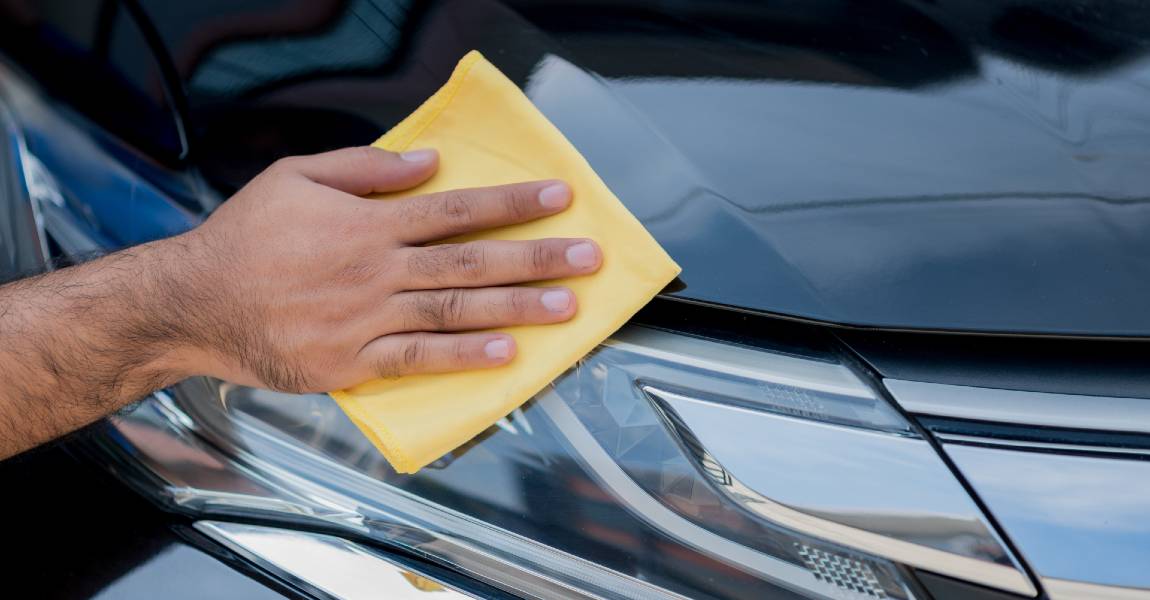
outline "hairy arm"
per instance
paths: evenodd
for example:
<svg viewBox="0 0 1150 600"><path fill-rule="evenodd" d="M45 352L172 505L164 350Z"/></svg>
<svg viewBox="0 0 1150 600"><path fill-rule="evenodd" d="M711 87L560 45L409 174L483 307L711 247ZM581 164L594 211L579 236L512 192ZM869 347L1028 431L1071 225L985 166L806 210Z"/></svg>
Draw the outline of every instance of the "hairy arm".
<svg viewBox="0 0 1150 600"><path fill-rule="evenodd" d="M329 391L374 378L503 366L515 358L514 338L493 329L515 325L556 323L573 317L575 297L567 288L516 285L593 273L602 259L595 243L580 239L434 243L474 231L542 218L565 209L571 201L570 188L558 181L540 181L380 201L362 199L366 194L407 190L435 174L439 157L430 150L399 155L370 148L355 148L281 160L248 184L199 227L185 234L123 250L87 263L0 286L0 460L85 425L157 389L193 375L209 375L237 383L293 392Z"/></svg>
<svg viewBox="0 0 1150 600"><path fill-rule="evenodd" d="M151 391L170 384L190 374L185 368L191 366L181 359L175 322L165 322L170 313L163 300L177 294L181 284L169 265L187 250L183 240L173 239L132 248L77 266L0 286L0 380L4 388L0 395L0 457L7 456L85 425Z"/></svg>

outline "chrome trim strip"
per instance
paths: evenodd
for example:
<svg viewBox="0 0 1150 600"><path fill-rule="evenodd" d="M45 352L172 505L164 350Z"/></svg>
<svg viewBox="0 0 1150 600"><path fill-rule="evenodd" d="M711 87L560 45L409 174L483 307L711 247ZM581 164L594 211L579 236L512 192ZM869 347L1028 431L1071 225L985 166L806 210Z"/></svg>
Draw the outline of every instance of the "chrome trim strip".
<svg viewBox="0 0 1150 600"><path fill-rule="evenodd" d="M29 155L24 134L15 113L9 105L10 101L7 96L12 85L17 83L7 65L0 63L0 133L10 139L0 141L7 146L8 141L12 142L10 149L0 154L7 161L13 163L7 167L0 165L0 169L13 168L13 174L23 178L24 197L28 201L35 226L36 239L40 252L39 260L45 263L49 262L50 252L41 209L41 199L34 192L28 164L26 159ZM9 190L0 190L1 194Z"/></svg>
<svg viewBox="0 0 1150 600"><path fill-rule="evenodd" d="M436 597L445 600L463 600L474 597L458 590L446 583L423 573L414 572L409 566L398 564L380 554L353 542L338 537L286 529L216 521L198 521L193 524L194 528L260 567L304 589L315 590L342 600L365 600L379 598L402 600L424 600L428 592L437 592Z"/></svg>
<svg viewBox="0 0 1150 600"><path fill-rule="evenodd" d="M713 342L681 334L673 334L644 327L624 327L607 340L602 345L619 348L639 355L661 358L673 362L686 364L714 372L847 396L870 399L875 395L848 367L840 364L790 356L723 343Z"/></svg>
<svg viewBox="0 0 1150 600"><path fill-rule="evenodd" d="M1028 425L1124 432L1150 433L1150 399L1092 396L1023 391L929 383L885 378L883 383L896 401L909 412L936 416Z"/></svg>
<svg viewBox="0 0 1150 600"><path fill-rule="evenodd" d="M658 400L662 410L672 411L673 429L686 428L678 434L693 437L706 454L708 468L722 470L721 483L712 479L718 489L746 509L767 520L799 532L930 571L1033 597L1038 593L1030 579L1016 567L897 538L895 533L880 533L860 527L896 524L909 530L931 518L948 526L965 525L962 535L978 538L978 547L992 546L1010 561L1009 552L983 520L980 509L967 499L968 506L954 503L932 506L927 493L926 504L914 514L906 512L905 496L924 497L922 486L934 492L951 487L945 497L968 498L943 462L925 441L808 421L737 407L719 405L647 386L643 389ZM832 437L839 443L829 454L839 454L843 472L823 474L843 483L843 492L850 494L852 476L862 495L874 494L876 488L889 489L891 496L880 493L890 504L873 499L869 505L864 500L848 511L841 508L852 503L826 497L828 487L820 485L797 485L792 480L784 483L791 498L807 506L795 506L767 496L770 483L787 471L821 468L820 456L808 461L812 446L802 446L805 438L814 446L829 444ZM732 447L711 455L710 449L725 445L722 436L748 442L748 430L754 430L764 439L794 448L784 456L756 456L750 464ZM868 465L851 464L852 453L869 458L887 456L890 462L866 470ZM759 480L750 485L739 479L748 475ZM780 463L771 468L763 461ZM914 480L898 481L898 475ZM863 469L857 476L849 471Z"/></svg>
<svg viewBox="0 0 1150 600"><path fill-rule="evenodd" d="M1150 600L1150 590L1145 589L1102 585L1052 578L1043 578L1042 582L1050 600L1081 600L1085 599L1098 600Z"/></svg>
<svg viewBox="0 0 1150 600"><path fill-rule="evenodd" d="M936 434L937 438L942 441L958 444L995 448L1016 448L1024 450L1044 450L1084 454L1127 454L1133 456L1150 456L1150 450L1137 448L1126 448L1110 446L1099 446L1015 440L956 434Z"/></svg>
<svg viewBox="0 0 1150 600"><path fill-rule="evenodd" d="M756 497L756 502L746 503L748 507L770 521L809 535L832 541L908 565L945 575L1032 597L1037 595L1037 591L1026 576L1013 567L991 563L911 543L815 517L762 497L732 477L732 490L734 494L745 493Z"/></svg>

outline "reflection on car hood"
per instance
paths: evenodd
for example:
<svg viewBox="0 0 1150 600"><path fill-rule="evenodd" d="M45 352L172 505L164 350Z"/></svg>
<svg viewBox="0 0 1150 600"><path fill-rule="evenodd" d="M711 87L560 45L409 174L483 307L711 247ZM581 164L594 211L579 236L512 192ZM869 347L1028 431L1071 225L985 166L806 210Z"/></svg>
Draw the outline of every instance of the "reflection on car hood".
<svg viewBox="0 0 1150 600"><path fill-rule="evenodd" d="M1076 82L1000 60L986 60L980 78L918 91L797 82L667 78L599 79L554 56L537 68L526 89L534 101L573 140L612 187L683 266L685 287L674 296L849 324L891 327L1121 335L1150 334L1150 313L1142 306L1150 294L1150 95L1150 61L1098 80Z"/></svg>

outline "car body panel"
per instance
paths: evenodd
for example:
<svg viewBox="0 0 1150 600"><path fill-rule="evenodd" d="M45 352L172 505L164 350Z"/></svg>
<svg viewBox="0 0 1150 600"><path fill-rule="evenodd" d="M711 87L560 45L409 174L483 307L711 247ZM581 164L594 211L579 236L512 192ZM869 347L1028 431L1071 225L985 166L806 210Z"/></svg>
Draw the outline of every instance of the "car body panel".
<svg viewBox="0 0 1150 600"><path fill-rule="evenodd" d="M543 0L348 1L207 0L181 5L150 0L88 3L83 11L47 0L0 23L0 47L83 122L118 139L95 141L150 182L148 186L90 185L74 210L118 245L169 235L193 224L212 204L181 189L178 205L160 201L203 175L219 196L229 194L278 157L370 142L439 87L461 54L476 47L513 78L586 156L620 197L685 268L682 278L637 318L755 345L755 338L835 338L884 377L1089 396L1150 397L1143 340L1034 338L1015 334L1136 338L1150 336L1150 316L1142 301L1150 290L1150 64L1146 59L1149 8L1136 2L990 0L943 7L928 2L615 2ZM130 518L152 520L157 527L107 542L106 551L54 555L60 597L84 598L131 588L131 572L154 584L190 577L227 581L241 598L254 583L179 534L179 520L125 500L123 521L110 506L122 500L110 487L79 502L64 484L82 482L80 473L34 456L0 472L3 481L28 480L3 514L14 515L22 502L47 507L12 530L46 553L58 539L116 536ZM16 204L5 227L24 222L19 235L0 236L6 273L20 274L43 259L26 225L35 215ZM79 158L46 128L27 139L48 168L82 181ZM104 530L80 529L63 519L73 502L106 521ZM16 563L24 582L45 587L34 556ZM963 584L925 574L922 583L964 597ZM120 563L118 546L142 554ZM938 331L1007 334L1014 336L944 335ZM854 326L829 332L820 322ZM815 323L781 323L775 316Z"/></svg>
<svg viewBox="0 0 1150 600"><path fill-rule="evenodd" d="M402 118L443 82L459 56L476 47L513 78L575 144L685 270L673 297L827 322L869 327L1103 336L1150 336L1150 316L1140 301L1150 290L1150 102L1145 102L1150 63L1145 57L1150 8L1137 3L995 1L945 7L894 1L861 5L828 0L787 5L725 1L687 3L492 0L197 3L185 6L147 0L140 3L150 27L127 27L121 10L108 18L108 71L133 83L108 103L153 103L147 118L159 122L172 104L163 90L164 65L170 64L187 94L187 124L156 127L158 137L142 147L169 148L186 128L190 161L226 194L279 156L369 142ZM41 24L39 44L83 54L85 35L50 37L52 23ZM115 113L87 86L52 82L100 115ZM140 56L151 32L171 57L150 62ZM130 140L140 137L138 127L116 122ZM82 28L74 16L67 30Z"/></svg>
<svg viewBox="0 0 1150 600"><path fill-rule="evenodd" d="M734 2L682 3L673 7L652 3L447 1L417 6L399 2L354 2L309 29L278 35L230 32L209 43L198 35L193 51L181 14L155 6L155 20L183 70L207 165L218 151L229 157L232 185L246 180L234 163L261 167L278 153L371 141L444 82L457 57L476 47L519 82L535 103L566 135L685 269L674 297L837 323L870 327L1120 336L1150 335L1150 315L1140 303L1150 288L1150 119L1144 37L1148 9L1131 4L1076 21L1073 1L1031 6L992 1L948 9L895 2L872 3L864 8L833 1L803 3L801 8ZM281 52L318 53L283 66ZM286 4L281 15L306 22L299 9Z"/></svg>
<svg viewBox="0 0 1150 600"><path fill-rule="evenodd" d="M1144 590L1150 587L1150 580L1145 569L1148 551L1146 540L1150 532L1150 466L1144 454L1100 456L1053 452L1039 452L947 443L946 450L1018 543L1027 550L1030 562L1037 574L1045 580L1051 599L1083 597L1065 590L1064 582L1112 586L1119 589Z"/></svg>
<svg viewBox="0 0 1150 600"><path fill-rule="evenodd" d="M233 597L238 600L265 600L300 597L270 580L241 573L216 556L224 556L221 548L205 553L205 545L181 534L179 521L161 513L114 478L88 462L74 457L69 450L91 432L80 432L68 439L0 463L0 481L6 482L0 500L0 518L13 551L6 553L2 568L5 595L51 599L143 600L162 597L172 600Z"/></svg>

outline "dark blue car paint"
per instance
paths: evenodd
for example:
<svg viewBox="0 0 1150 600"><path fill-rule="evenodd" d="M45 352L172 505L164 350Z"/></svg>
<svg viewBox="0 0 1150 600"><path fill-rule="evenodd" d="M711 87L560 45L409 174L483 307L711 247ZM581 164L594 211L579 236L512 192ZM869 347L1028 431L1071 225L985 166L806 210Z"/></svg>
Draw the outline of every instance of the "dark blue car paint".
<svg viewBox="0 0 1150 600"><path fill-rule="evenodd" d="M1149 6L1133 2L984 2L941 5L926 2L664 3L442 1L327 4L205 2L192 7L145 0L140 3L172 57L155 63L175 65L184 89L163 93L162 68L146 64L114 35L107 50L114 71L153 78L140 94L154 99L157 111L170 105L166 95L187 92L188 122L169 129L188 131L188 160L226 194L280 155L369 142L400 119L445 80L456 58L476 47L518 81L685 269L674 297L832 323L879 328L1129 337L1150 335L1150 315L1141 302L1150 290L1150 187ZM56 57L80 53L60 39L51 38ZM70 92L98 105L89 86Z"/></svg>
<svg viewBox="0 0 1150 600"><path fill-rule="evenodd" d="M1150 226L1150 9L1138 2L836 2L613 2L538 0L393 3L205 0L184 5L147 0L71 3L34 19L8 18L0 28L0 49L76 112L73 123L120 139L95 138L148 181L144 186L94 169L45 122L29 121L28 147L66 182L76 215L112 247L169 235L195 224L206 204L190 181L200 174L224 196L279 156L370 142L436 89L462 53L476 47L519 82L685 268L681 282L637 318L643 322L727 337L783 339L800 354L810 339L833 337L883 375L924 380L1093 394L1147 396L1147 343L872 331L881 328L1126 337L1149 336ZM8 565L11 585L55 589L57 598L156 597L161 582L193 577L225 586L229 597L273 597L291 592L266 579L249 579L178 533L182 521L157 513L109 479L95 485L91 468L51 449L0 464L0 480L9 482L0 512L9 522L9 539L30 549ZM88 47L56 30L94 15L106 30ZM920 579L939 599L985 592L923 574ZM770 314L862 327L841 329L772 320ZM0 249L26 267L31 246L15 246L4 237ZM312 49L285 69L269 58L300 47ZM151 28L170 54L157 62L142 30ZM173 65L181 81L165 78L157 63ZM131 580L155 582L132 594ZM42 576L45 556L51 556L50 580Z"/></svg>

